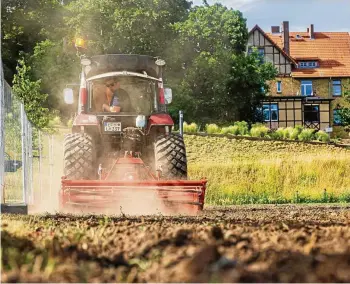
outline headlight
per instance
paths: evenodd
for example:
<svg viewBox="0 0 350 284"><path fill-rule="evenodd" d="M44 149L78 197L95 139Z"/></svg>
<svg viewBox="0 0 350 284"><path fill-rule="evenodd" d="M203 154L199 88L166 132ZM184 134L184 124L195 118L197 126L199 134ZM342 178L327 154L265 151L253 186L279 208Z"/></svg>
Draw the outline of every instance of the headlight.
<svg viewBox="0 0 350 284"><path fill-rule="evenodd" d="M136 119L136 127L140 128L144 128L146 125L146 117L143 115L138 115Z"/></svg>

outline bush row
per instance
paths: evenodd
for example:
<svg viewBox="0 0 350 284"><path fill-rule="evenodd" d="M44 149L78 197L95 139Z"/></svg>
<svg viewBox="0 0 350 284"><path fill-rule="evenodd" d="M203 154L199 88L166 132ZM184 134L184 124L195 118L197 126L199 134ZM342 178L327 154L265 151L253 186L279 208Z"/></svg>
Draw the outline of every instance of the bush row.
<svg viewBox="0 0 350 284"><path fill-rule="evenodd" d="M209 134L228 134L244 136L267 138L282 140L316 141L329 142L330 138L328 134L322 130L318 131L311 129L298 125L294 127L282 127L275 130L271 130L264 125L259 123L255 124L249 129L247 122L243 121L239 122L235 122L233 125L222 127L217 126L219 125L213 124L207 124L205 127L205 132ZM185 133L199 133L199 126L195 123L187 124L189 123L184 122L183 128Z"/></svg>

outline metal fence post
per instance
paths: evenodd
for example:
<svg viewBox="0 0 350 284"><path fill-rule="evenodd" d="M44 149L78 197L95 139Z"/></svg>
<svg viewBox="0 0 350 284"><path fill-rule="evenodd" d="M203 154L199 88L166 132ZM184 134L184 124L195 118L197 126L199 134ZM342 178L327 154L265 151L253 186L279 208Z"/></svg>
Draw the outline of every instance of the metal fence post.
<svg viewBox="0 0 350 284"><path fill-rule="evenodd" d="M22 200L24 204L27 204L27 162L26 135L26 123L24 105L22 102L20 105L21 122L21 126L22 146L22 191L23 197L22 195Z"/></svg>
<svg viewBox="0 0 350 284"><path fill-rule="evenodd" d="M28 185L29 197L28 199L30 204L34 204L34 200L33 181L33 158L32 147L33 149L32 142L32 137L33 133L32 132L32 127L27 117L28 133L28 164L29 168L28 181Z"/></svg>
<svg viewBox="0 0 350 284"><path fill-rule="evenodd" d="M183 136L183 112L181 109L179 112L179 127L180 135Z"/></svg>
<svg viewBox="0 0 350 284"><path fill-rule="evenodd" d="M4 203L4 176L5 152L5 140L4 133L5 135L4 128L5 107L4 100L4 81L2 67L2 61L0 58L0 197L1 203ZM1 50L0 53L1 55Z"/></svg>
<svg viewBox="0 0 350 284"><path fill-rule="evenodd" d="M42 200L42 147L41 136L41 132L42 131L38 130L38 139L39 157L39 190L40 198L39 196L40 203Z"/></svg>
<svg viewBox="0 0 350 284"><path fill-rule="evenodd" d="M49 174L50 178L49 183L49 189L50 199L52 196L52 190L53 172L53 166L54 164L53 159L54 161L53 152L53 136L51 133L48 137L49 141Z"/></svg>

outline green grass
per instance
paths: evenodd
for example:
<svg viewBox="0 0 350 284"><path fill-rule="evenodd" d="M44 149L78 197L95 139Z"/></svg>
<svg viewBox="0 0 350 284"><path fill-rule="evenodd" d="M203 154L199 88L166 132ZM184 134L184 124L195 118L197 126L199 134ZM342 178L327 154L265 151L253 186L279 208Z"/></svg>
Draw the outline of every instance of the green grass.
<svg viewBox="0 0 350 284"><path fill-rule="evenodd" d="M185 135L185 140L188 157L188 168L191 179L199 179L205 177L209 180L206 196L206 204L217 205L261 203L319 202L350 202L350 150L339 148L329 145L315 145L300 143L289 143L282 141L254 141L243 139L238 140L221 137L204 137L189 135ZM53 195L59 186L63 167L62 156L63 136L69 131L66 129L54 136L54 151L53 180L50 179L50 168L48 156L48 138L44 137L43 166L41 174L42 192L48 191L51 183ZM21 183L22 171L20 170L15 173L6 173L5 178L6 187L5 192L6 200L20 200L22 196ZM34 175L33 179L34 189L38 198L40 178L38 167L38 160L34 159L33 171Z"/></svg>
<svg viewBox="0 0 350 284"><path fill-rule="evenodd" d="M281 141L256 141L209 137L185 136L185 140L188 154L189 166L189 174L192 180L204 177L208 178L208 186L206 196L206 203L210 205L221 205L259 203L328 202L350 202L350 151L327 145L311 145L299 143L288 143Z"/></svg>

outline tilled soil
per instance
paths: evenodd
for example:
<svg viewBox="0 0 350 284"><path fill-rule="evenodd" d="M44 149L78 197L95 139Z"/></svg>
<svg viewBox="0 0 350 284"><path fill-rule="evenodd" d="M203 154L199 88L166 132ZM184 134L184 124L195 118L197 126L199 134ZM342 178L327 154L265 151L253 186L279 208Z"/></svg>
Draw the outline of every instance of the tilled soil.
<svg viewBox="0 0 350 284"><path fill-rule="evenodd" d="M242 206L206 209L201 215L193 217L183 216L166 217L159 215L135 217L125 215L112 217L98 216L76 216L62 215L28 216L2 215L2 282L9 282L251 282L350 282L350 205L321 206L317 205L273 205L271 206Z"/></svg>

